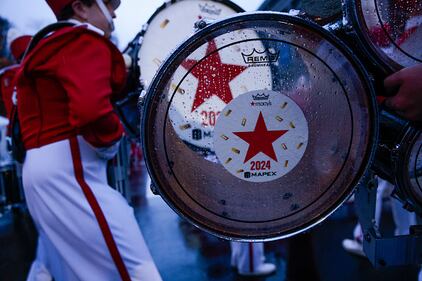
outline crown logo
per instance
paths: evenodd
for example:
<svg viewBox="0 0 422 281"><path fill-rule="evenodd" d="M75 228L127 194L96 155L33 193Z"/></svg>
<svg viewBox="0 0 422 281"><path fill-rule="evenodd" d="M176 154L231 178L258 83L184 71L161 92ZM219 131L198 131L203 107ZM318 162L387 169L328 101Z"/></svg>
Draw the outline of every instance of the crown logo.
<svg viewBox="0 0 422 281"><path fill-rule="evenodd" d="M254 48L252 52L249 54L242 53L242 55L243 59L246 64L263 64L274 63L278 61L280 55L280 51L276 51L274 50L272 51L268 48L262 51L259 51Z"/></svg>
<svg viewBox="0 0 422 281"><path fill-rule="evenodd" d="M267 95L264 93L261 94L253 95L252 94L253 100L258 101L263 101L268 100L270 95L269 94Z"/></svg>
<svg viewBox="0 0 422 281"><path fill-rule="evenodd" d="M210 14L211 15L215 15L219 16L221 14L222 10L223 9L218 9L215 5L211 5L211 4L206 3L204 4L199 4L200 11L204 13Z"/></svg>

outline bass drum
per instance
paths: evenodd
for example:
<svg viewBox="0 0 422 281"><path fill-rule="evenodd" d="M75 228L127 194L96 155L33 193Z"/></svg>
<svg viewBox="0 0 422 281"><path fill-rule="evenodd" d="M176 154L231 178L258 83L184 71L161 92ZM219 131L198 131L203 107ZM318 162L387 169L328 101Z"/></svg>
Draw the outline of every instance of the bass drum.
<svg viewBox="0 0 422 281"><path fill-rule="evenodd" d="M202 19L212 21L243 11L240 7L228 0L173 0L163 4L151 17L124 51L131 59L131 66L129 72L129 82L126 90L128 93L125 99L121 100L116 103L116 107L119 114L129 136L135 139L139 139L139 123L140 117L137 105L139 96L141 91L146 89L164 60L178 45L190 35L194 33L195 23Z"/></svg>
<svg viewBox="0 0 422 281"><path fill-rule="evenodd" d="M346 23L346 33L353 42L357 42L359 46L358 50L364 54L366 60L372 62L368 66L373 73L381 75L381 82L385 76L401 69L401 68L411 66L422 62L422 1L418 0L345 0L344 8Z"/></svg>
<svg viewBox="0 0 422 281"><path fill-rule="evenodd" d="M339 207L350 194L373 158L378 123L373 88L363 67L345 45L330 33L312 22L286 14L265 12L258 12L239 15L214 23L199 31L177 48L163 64L150 86L144 103L141 134L146 163L154 186L166 202L178 213L199 227L221 237L244 241L264 241L284 238L304 231L322 221ZM179 109L185 107L186 113L192 113L199 108L205 110L218 104L220 113L214 127L210 129L209 148L216 156L199 154L190 144L195 143L197 136L194 132L184 133L203 120L201 114L181 114Z"/></svg>

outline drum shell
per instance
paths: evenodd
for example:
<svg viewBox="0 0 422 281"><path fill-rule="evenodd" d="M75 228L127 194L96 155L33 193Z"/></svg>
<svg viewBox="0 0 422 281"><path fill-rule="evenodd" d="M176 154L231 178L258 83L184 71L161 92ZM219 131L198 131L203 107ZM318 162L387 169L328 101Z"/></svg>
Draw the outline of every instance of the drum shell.
<svg viewBox="0 0 422 281"><path fill-rule="evenodd" d="M420 216L422 216L422 191L420 183L420 166L418 171L416 165L416 164L421 162L421 130L413 126L409 126L401 144L399 146L398 153L394 160L394 169L396 177L396 182L399 196L406 206L408 210L415 211Z"/></svg>
<svg viewBox="0 0 422 281"><path fill-rule="evenodd" d="M380 114L380 130L377 149L375 158L373 166L373 169L378 175L392 183L395 183L394 170L394 158L397 158L397 154L398 144L400 144L409 128L409 122L402 119L383 109Z"/></svg>
<svg viewBox="0 0 422 281"><path fill-rule="evenodd" d="M181 200L175 197L172 191L165 187L171 183L167 179L163 178L162 174L173 176L172 167L173 163L169 162L169 167L166 169L158 169L161 160L154 156L154 151L159 151L164 148L160 145L155 145L151 139L147 137L148 132L155 130L153 122L150 121L158 114L150 109L154 108L158 108L161 102L165 103L166 99L165 95L160 94L164 84L162 71L166 70L170 73L175 72L177 68L173 65L171 61L176 59L180 54L184 48L192 48L193 44L201 45L205 42L194 42L206 34L213 32L213 28L217 28L217 23L207 27L207 30L202 30L196 34L182 45L165 63L160 72L154 80L149 90L145 103L142 125L143 148L146 153L146 162L154 184L165 200L173 209L196 225L218 236L234 239L240 239L246 241L258 241L271 240L292 235L307 229L324 219L330 213L336 209L335 207L323 215L324 218L318 218L309 223L304 229L294 229L287 233L281 233L268 235L268 233L256 236L245 237L231 229L226 228L226 231L216 231L214 227L218 228L223 226L219 225L210 227L203 222L207 222L207 218L193 218L188 216L189 208L183 201L178 202L172 200ZM367 109L372 117L370 137L369 137L374 145L377 134L377 121L376 108L371 106ZM358 172L361 175L365 172L374 155L373 156L373 147L365 158L367 160ZM369 81L365 81L370 98L375 103L373 92L372 85ZM353 60L354 64L359 73L366 73L358 61ZM272 19L271 16L279 20L280 15L267 13L265 20ZM256 15L248 15L253 19L263 17L260 13ZM233 18L218 23L223 24L233 20ZM157 139L162 137L163 131L159 131ZM346 53L354 57L345 46ZM216 169L210 172L215 174L219 171ZM303 23L303 20L294 18L299 22ZM158 112L164 115L165 111ZM221 205L227 202L221 201ZM163 119L160 115L159 120ZM358 179L352 186L357 183ZM284 14L283 17L288 17ZM345 200L347 196L343 198Z"/></svg>
<svg viewBox="0 0 422 281"><path fill-rule="evenodd" d="M376 174L394 184L397 197L403 202L408 209L421 213L422 207L422 193L411 183L411 176L409 173L411 153L421 133L420 129L417 125L398 117L384 109L380 114L380 131L376 155L372 168Z"/></svg>

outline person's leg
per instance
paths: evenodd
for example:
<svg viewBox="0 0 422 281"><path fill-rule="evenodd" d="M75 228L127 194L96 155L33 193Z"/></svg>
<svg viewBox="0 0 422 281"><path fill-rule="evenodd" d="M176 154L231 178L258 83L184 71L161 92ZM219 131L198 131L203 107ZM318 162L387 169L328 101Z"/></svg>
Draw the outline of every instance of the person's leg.
<svg viewBox="0 0 422 281"><path fill-rule="evenodd" d="M264 248L263 243L249 243L231 242L233 250L234 248L236 252L236 266L240 275L249 275L253 276L260 275L265 275L273 273L276 269L275 264L265 263Z"/></svg>
<svg viewBox="0 0 422 281"><path fill-rule="evenodd" d="M52 281L52 277L47 267L47 255L44 243L42 240L40 236L39 235L37 246L36 258L33 262L31 266L27 277L27 281Z"/></svg>
<svg viewBox="0 0 422 281"><path fill-rule="evenodd" d="M119 193L109 187L106 182L106 161L99 161L94 152L84 141L80 140L75 142L65 142L35 151L29 151L27 157L24 168L24 176L25 190L29 195L30 204L28 206L36 224L48 243L52 252L56 252L57 259L68 268L63 274L59 264L51 263L51 274L58 280L142 280L161 281L161 278L153 262L134 216L133 210ZM64 278L56 278L59 274Z"/></svg>
<svg viewBox="0 0 422 281"><path fill-rule="evenodd" d="M263 252L263 243L240 243L240 249L238 257L238 266L239 272L254 272L257 268L262 262Z"/></svg>
<svg viewBox="0 0 422 281"><path fill-rule="evenodd" d="M379 177L378 178L378 185L376 198L375 215L375 221L377 226L379 226L381 218L383 205L383 199L387 194L389 197L394 187L392 184L385 180Z"/></svg>
<svg viewBox="0 0 422 281"><path fill-rule="evenodd" d="M416 223L416 218L414 213L411 213L403 208L403 204L399 201L394 198L391 198L391 203L393 219L395 224L395 235L408 235L410 226L415 225Z"/></svg>
<svg viewBox="0 0 422 281"><path fill-rule="evenodd" d="M240 251L240 247L241 243L239 242L230 241L231 257L231 266L237 268L238 260L238 256Z"/></svg>

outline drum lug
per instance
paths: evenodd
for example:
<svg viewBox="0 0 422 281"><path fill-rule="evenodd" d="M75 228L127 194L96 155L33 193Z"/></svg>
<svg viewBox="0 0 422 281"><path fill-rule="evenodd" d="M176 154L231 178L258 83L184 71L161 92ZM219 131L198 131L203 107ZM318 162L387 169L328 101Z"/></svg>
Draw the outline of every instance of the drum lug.
<svg viewBox="0 0 422 281"><path fill-rule="evenodd" d="M305 14L305 13L299 10L295 9L290 9L288 13L289 15L294 16L304 16Z"/></svg>
<svg viewBox="0 0 422 281"><path fill-rule="evenodd" d="M294 16L299 17L306 20L316 22L318 21L314 18L310 16L305 12L300 10L294 9L290 9L288 13L290 16Z"/></svg>
<svg viewBox="0 0 422 281"><path fill-rule="evenodd" d="M400 152L401 146L400 148L400 144L397 144L391 151L391 160L394 164L398 160Z"/></svg>
<svg viewBox="0 0 422 281"><path fill-rule="evenodd" d="M199 30L203 29L212 23L214 21L207 19L202 19L200 20L196 22L195 22L194 26L195 32L199 31Z"/></svg>
<svg viewBox="0 0 422 281"><path fill-rule="evenodd" d="M142 25L142 29L141 30L142 32L146 32L149 26L149 25L150 24L146 23Z"/></svg>
<svg viewBox="0 0 422 281"><path fill-rule="evenodd" d="M147 90L142 90L139 96L138 101L138 109L142 109L144 105L147 92L145 91Z"/></svg>
<svg viewBox="0 0 422 281"><path fill-rule="evenodd" d="M151 192L155 195L160 195L159 191L156 185L155 184L151 182L150 187Z"/></svg>

